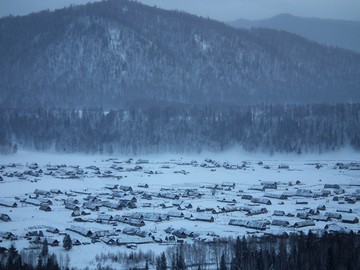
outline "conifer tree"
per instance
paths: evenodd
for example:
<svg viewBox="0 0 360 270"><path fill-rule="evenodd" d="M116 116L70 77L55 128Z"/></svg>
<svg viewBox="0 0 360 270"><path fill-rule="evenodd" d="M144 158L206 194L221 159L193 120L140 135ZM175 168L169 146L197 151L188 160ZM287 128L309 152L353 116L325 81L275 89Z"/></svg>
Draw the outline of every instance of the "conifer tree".
<svg viewBox="0 0 360 270"><path fill-rule="evenodd" d="M72 248L72 240L70 236L71 235L66 234L63 239L63 245L64 249L69 250Z"/></svg>
<svg viewBox="0 0 360 270"><path fill-rule="evenodd" d="M227 270L226 261L225 262L225 257L224 252L221 256L220 265L220 270Z"/></svg>
<svg viewBox="0 0 360 270"><path fill-rule="evenodd" d="M45 257L48 255L48 242L46 238L45 239L42 246L41 254L44 258Z"/></svg>

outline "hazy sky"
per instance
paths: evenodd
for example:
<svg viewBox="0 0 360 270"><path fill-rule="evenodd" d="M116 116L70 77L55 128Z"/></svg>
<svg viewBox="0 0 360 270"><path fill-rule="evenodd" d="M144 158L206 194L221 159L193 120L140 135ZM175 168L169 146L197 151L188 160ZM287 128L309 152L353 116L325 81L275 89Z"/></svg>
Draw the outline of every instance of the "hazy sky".
<svg viewBox="0 0 360 270"><path fill-rule="evenodd" d="M225 21L231 21L239 18L254 19L259 19L268 18L281 13L289 13L300 16L339 19L355 20L360 21L360 0L138 0L138 1L152 6L156 5L163 8L170 9L177 9L203 16ZM0 17L6 16L10 14L15 15L24 15L29 13L48 9L52 10L73 4L83 4L89 2L100 1L98 0L0 0Z"/></svg>

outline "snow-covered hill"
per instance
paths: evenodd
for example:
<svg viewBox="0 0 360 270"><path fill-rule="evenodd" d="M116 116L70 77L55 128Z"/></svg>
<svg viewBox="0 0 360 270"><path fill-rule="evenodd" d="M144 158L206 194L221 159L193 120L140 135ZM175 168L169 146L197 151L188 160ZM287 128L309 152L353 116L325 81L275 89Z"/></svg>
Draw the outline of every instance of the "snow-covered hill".
<svg viewBox="0 0 360 270"><path fill-rule="evenodd" d="M194 16L181 12L167 11L124 0L118 1L111 0L80 6L71 7L53 12L46 11L21 17L9 17L0 19L0 106L17 108L32 107L82 108L86 107L121 108L179 104L194 105L215 104L221 106L231 104L342 102L360 101L360 55L348 51L322 46L289 33L272 30L253 30L235 29L219 22Z"/></svg>

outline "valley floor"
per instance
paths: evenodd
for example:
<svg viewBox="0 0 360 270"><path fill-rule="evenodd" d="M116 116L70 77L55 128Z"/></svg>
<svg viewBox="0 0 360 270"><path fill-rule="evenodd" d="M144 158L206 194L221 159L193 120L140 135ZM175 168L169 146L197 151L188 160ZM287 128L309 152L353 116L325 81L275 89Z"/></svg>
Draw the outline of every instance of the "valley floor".
<svg viewBox="0 0 360 270"><path fill-rule="evenodd" d="M158 254L179 241L191 242L195 239L209 243L221 237L234 237L246 235L281 234L308 230L349 231L359 233L360 199L360 171L358 154L345 152L310 156L273 156L232 153L192 155L151 155L144 157L119 157L21 152L11 156L0 156L0 214L8 215L12 221L0 221L0 246L9 247L13 242L18 249L36 247L36 240L28 235L41 230L48 241L59 240L59 246L50 247L50 251L64 258L68 254L71 266L81 268L96 268L95 256L101 253L127 251L137 248L144 251L151 250ZM68 252L61 246L64 233L69 233L73 240L78 240L80 245L74 247ZM52 211L43 211L38 208L46 202ZM75 230L79 227L90 233L85 236ZM285 226L275 226L274 220L283 221ZM58 229L58 234L49 232L50 227ZM9 239L5 239L5 233L11 233ZM65 205L79 208L66 209ZM18 207L6 207L14 203Z"/></svg>

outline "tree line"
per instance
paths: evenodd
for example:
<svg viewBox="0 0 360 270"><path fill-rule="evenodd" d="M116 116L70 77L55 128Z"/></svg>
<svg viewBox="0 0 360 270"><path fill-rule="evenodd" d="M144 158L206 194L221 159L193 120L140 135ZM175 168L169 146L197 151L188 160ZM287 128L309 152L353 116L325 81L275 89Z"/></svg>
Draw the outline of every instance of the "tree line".
<svg viewBox="0 0 360 270"><path fill-rule="evenodd" d="M180 243L169 248L154 258L152 253L145 254L140 251L127 254L118 252L117 254L112 253L104 254L97 257L98 269L113 269L108 266L104 267L100 266L110 262L117 263L130 269L145 269L154 268L157 270L181 270L192 269L203 270L208 269L231 270L286 270L290 269L299 270L309 270L313 269L322 270L352 270L359 269L360 265L360 235L352 233L318 233L310 231L307 234L302 232L297 234L286 234L277 236L273 235L257 236L246 236L234 238L221 238L209 243L198 241L191 243Z"/></svg>
<svg viewBox="0 0 360 270"><path fill-rule="evenodd" d="M8 250L0 246L0 270L52 270L69 269L69 260L68 253L64 259L61 255L59 259L54 253L49 253L48 242L46 238L44 240L34 244L27 249L23 249L20 253L13 242ZM63 239L63 248L68 251L72 248L72 241L70 236L66 234Z"/></svg>
<svg viewBox="0 0 360 270"><path fill-rule="evenodd" d="M360 150L360 104L348 104L328 105L320 104L318 105L263 105L239 107L218 108L214 107L151 107L143 109L119 110L105 111L101 109L70 110L58 109L36 109L22 110L0 109L0 150L4 153L16 152L17 148L43 151L54 150L58 152L102 153L107 154L119 153L126 154L134 154L168 152L182 153L187 152L200 152L205 150L216 151L222 151L238 145L249 152L266 152L271 154L278 152L301 154L311 152L320 153L328 151L335 151L344 147L349 146L356 150Z"/></svg>
<svg viewBox="0 0 360 270"><path fill-rule="evenodd" d="M165 252L155 255L152 250L145 253L141 251L123 252L100 254L96 256L97 268L99 270L120 266L125 269L137 269L146 270L150 269L163 270L169 269L174 270L196 269L201 270L210 268L224 270L264 270L268 269L281 270L309 270L313 269L322 270L351 270L360 269L360 235L352 232L348 233L319 233L310 231L306 234L302 232L282 235L246 236L234 238L221 238L208 243L197 241L190 243L180 243L168 248ZM7 252L0 254L0 269L39 269L43 270L62 269L69 269L69 258L58 257L49 253L46 242L38 250L36 254L32 251L18 251L13 244ZM66 241L64 236L63 247L69 251Z"/></svg>

